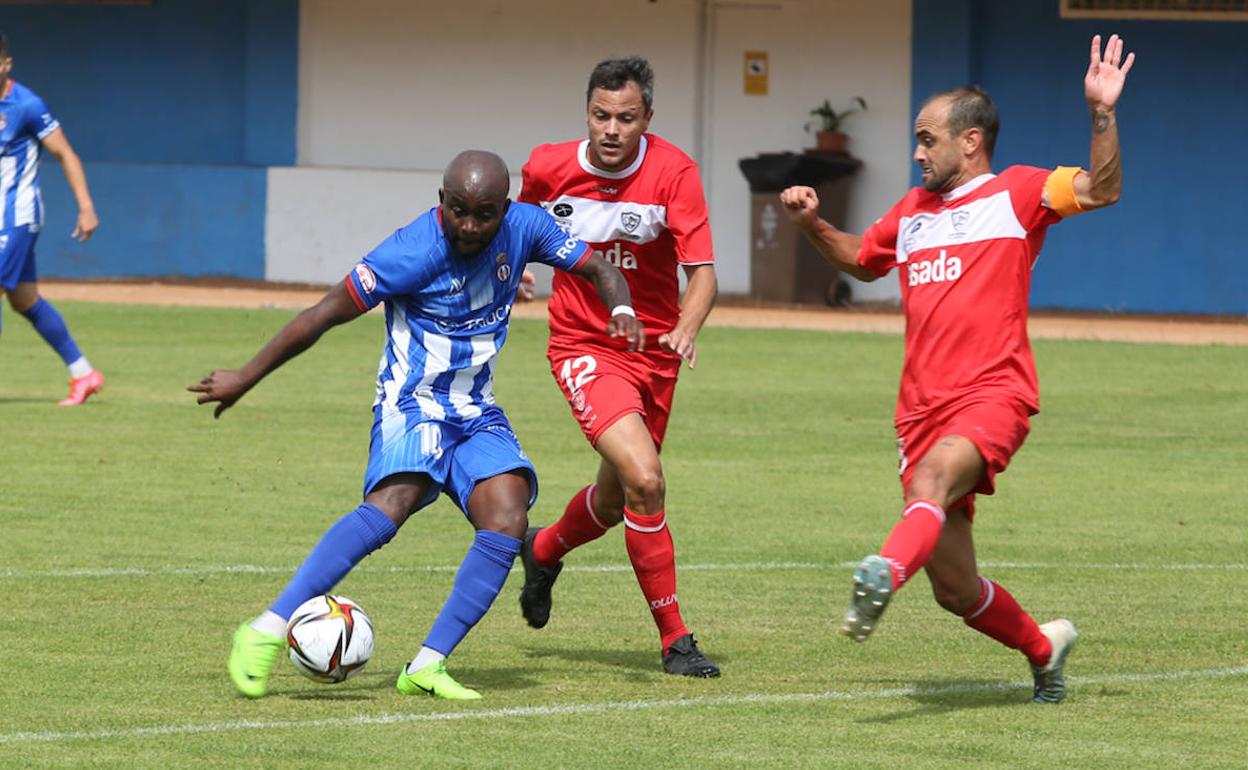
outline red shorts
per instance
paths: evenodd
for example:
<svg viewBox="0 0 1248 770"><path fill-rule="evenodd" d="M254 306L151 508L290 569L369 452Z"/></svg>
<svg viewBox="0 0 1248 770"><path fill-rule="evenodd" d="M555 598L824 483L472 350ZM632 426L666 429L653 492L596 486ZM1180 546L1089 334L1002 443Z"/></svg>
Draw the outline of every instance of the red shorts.
<svg viewBox="0 0 1248 770"><path fill-rule="evenodd" d="M1030 409L1020 401L999 398L991 400L960 401L911 421L898 424L899 473L903 489L908 489L915 467L936 442L945 436L958 435L971 441L986 462L984 474L971 492L948 507L950 511L965 507L969 517L974 517L974 498L976 493L991 495L995 490L995 475L1004 471L1013 455L1022 445L1029 431Z"/></svg>
<svg viewBox="0 0 1248 770"><path fill-rule="evenodd" d="M548 348L548 356L554 376L583 432L591 444L596 444L603 432L626 414L637 413L641 415L657 449L661 449L670 414L681 359L675 356L671 358L617 350L601 346L583 344L568 346L556 345L553 341Z"/></svg>

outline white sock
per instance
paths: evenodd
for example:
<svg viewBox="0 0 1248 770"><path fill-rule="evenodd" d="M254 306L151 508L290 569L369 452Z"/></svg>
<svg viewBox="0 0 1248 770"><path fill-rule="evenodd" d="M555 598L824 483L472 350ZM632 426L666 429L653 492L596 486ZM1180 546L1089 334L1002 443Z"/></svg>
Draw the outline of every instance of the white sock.
<svg viewBox="0 0 1248 770"><path fill-rule="evenodd" d="M68 365L69 374L71 378L76 379L88 375L93 371L93 367L85 356L80 356L78 359Z"/></svg>
<svg viewBox="0 0 1248 770"><path fill-rule="evenodd" d="M409 664L407 668L407 673L412 674L429 665L445 659L446 655L426 646L422 646L422 648Z"/></svg>
<svg viewBox="0 0 1248 770"><path fill-rule="evenodd" d="M285 637L287 621L271 610L267 610L252 621L249 625L255 630L264 633L281 637Z"/></svg>

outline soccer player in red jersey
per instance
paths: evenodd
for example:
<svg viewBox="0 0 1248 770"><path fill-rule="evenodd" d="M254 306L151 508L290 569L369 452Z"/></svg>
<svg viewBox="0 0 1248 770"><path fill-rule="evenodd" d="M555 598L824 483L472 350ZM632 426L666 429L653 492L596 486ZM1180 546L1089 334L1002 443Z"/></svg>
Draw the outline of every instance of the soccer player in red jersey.
<svg viewBox="0 0 1248 770"><path fill-rule="evenodd" d="M674 549L665 511L665 481L659 457L681 361L696 364L695 339L714 302L718 290L707 210L697 165L680 149L647 131L652 116L653 72L644 58L630 57L602 61L591 74L587 91L588 139L536 147L523 169L522 201L542 205L573 235L588 243L622 271L628 282L637 318L656 344L635 352L597 338L604 308L594 306L590 283L555 274L549 309L550 336L548 354L553 373L585 435L601 457L596 481L573 495L560 519L547 528L530 528L520 552L527 573L520 599L523 615L535 629L546 626L551 608L551 589L567 553L624 522L626 550L659 632L663 670L671 674L715 678L721 670L701 652L681 616L676 590ZM679 300L678 267L684 270L688 281L682 305Z"/></svg>
<svg viewBox="0 0 1248 770"><path fill-rule="evenodd" d="M1057 703L1065 697L1064 663L1079 634L1065 618L1039 626L1000 585L977 574L972 535L975 494L993 494L995 475L1003 471L1029 431L1029 418L1038 412L1038 386L1026 328L1030 274L1048 227L1067 216L1116 203L1122 185L1115 108L1135 55L1123 56L1123 41L1114 34L1102 54L1100 35L1093 38L1084 87L1092 122L1090 169L1013 166L994 176L990 164L999 123L994 104L979 87L963 87L935 94L925 102L915 122L915 160L922 169L923 187L913 189L861 237L839 231L817 216L818 199L811 188L793 187L780 194L787 213L831 263L862 280L871 281L897 267L906 319L905 354L896 418L904 510L878 554L866 556L855 572L852 596L840 633L865 642L894 593L922 567L927 571L937 603L976 630L1024 654L1032 667L1035 703Z"/></svg>

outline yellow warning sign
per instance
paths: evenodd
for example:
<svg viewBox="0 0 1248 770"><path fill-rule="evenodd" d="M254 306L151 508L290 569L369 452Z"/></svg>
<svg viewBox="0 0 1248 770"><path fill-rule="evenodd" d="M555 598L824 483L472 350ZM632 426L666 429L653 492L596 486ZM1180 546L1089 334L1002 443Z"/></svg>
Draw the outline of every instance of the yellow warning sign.
<svg viewBox="0 0 1248 770"><path fill-rule="evenodd" d="M745 51L744 56L744 94L749 95L768 95L769 64L767 51Z"/></svg>

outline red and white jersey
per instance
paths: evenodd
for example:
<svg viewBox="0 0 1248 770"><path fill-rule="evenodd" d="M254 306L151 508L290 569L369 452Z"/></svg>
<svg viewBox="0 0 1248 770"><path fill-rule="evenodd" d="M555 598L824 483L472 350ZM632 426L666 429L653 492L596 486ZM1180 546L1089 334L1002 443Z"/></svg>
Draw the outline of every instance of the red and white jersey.
<svg viewBox="0 0 1248 770"><path fill-rule="evenodd" d="M572 235L587 243L622 272L627 280L637 318L644 324L648 340L647 354L674 355L663 351L652 341L675 326L680 314L678 265L711 264L714 260L707 208L697 166L682 150L655 135L644 134L636 160L620 172L606 172L592 166L587 159L588 140L536 146L522 171L521 201L541 205ZM607 345L602 332L609 318L591 282L577 275L556 272L548 311L552 343L571 344L591 340ZM622 339L615 342L622 348L627 344Z"/></svg>
<svg viewBox="0 0 1248 770"><path fill-rule="evenodd" d="M906 320L905 357L896 416L899 425L966 397L996 390L1019 399L1034 413L1038 410L1038 384L1027 332L1027 312L1032 268L1049 226L1062 218L1041 201L1051 170L1013 165L998 175L984 174L943 195L916 187L865 232L857 262L880 277L897 266Z"/></svg>

